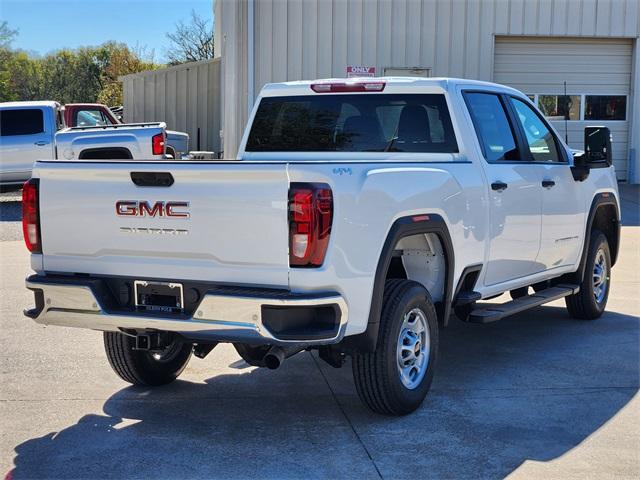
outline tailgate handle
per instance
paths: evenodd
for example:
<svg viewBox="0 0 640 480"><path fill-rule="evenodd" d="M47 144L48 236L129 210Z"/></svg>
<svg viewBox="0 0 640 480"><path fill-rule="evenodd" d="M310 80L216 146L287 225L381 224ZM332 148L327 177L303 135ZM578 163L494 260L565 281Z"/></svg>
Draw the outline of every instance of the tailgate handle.
<svg viewBox="0 0 640 480"><path fill-rule="evenodd" d="M170 187L174 183L174 179L171 173L167 172L131 172L130 175L134 184L140 187Z"/></svg>

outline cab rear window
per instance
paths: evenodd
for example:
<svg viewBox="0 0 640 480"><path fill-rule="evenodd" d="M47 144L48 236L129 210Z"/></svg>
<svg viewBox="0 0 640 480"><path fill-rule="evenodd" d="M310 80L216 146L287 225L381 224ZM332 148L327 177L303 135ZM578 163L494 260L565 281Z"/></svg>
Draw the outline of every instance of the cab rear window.
<svg viewBox="0 0 640 480"><path fill-rule="evenodd" d="M401 152L454 153L459 152L445 98L443 94L373 94L323 95L280 97L265 97L261 101L253 122L245 150L251 152L325 152L329 151L352 152Z"/></svg>
<svg viewBox="0 0 640 480"><path fill-rule="evenodd" d="M12 110L6 109L0 111L0 136L31 135L44 132L44 126L43 111L40 109L18 109Z"/></svg>

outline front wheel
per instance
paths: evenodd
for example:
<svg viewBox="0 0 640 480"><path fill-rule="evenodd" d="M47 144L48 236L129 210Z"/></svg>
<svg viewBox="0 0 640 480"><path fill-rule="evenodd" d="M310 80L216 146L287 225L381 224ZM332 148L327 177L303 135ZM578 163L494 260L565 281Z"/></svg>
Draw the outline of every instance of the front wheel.
<svg viewBox="0 0 640 480"><path fill-rule="evenodd" d="M104 332L104 344L107 357L112 368L119 377L126 381L135 385L156 386L164 385L173 382L185 368L190 358L192 351L192 344L181 342L177 337L162 351L135 350L135 337L117 332Z"/></svg>
<svg viewBox="0 0 640 480"><path fill-rule="evenodd" d="M592 230L584 276L578 293L565 298L566 306L572 318L590 320L599 318L604 311L607 303L610 288L611 258L607 238L600 230Z"/></svg>
<svg viewBox="0 0 640 480"><path fill-rule="evenodd" d="M438 351L438 325L435 307L427 290L417 282L397 279L386 281L376 351L354 355L352 364L354 379L359 397L370 409L376 412L389 415L404 415L412 412L420 406L429 390L433 377Z"/></svg>

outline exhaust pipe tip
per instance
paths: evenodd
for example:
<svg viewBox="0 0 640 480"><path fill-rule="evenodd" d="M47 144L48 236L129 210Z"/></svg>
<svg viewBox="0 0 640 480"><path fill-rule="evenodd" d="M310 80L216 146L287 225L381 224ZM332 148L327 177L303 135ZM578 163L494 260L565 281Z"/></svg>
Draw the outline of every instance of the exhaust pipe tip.
<svg viewBox="0 0 640 480"><path fill-rule="evenodd" d="M273 347L268 351L263 360L266 367L272 370L278 369L285 360L285 353L282 348L278 347Z"/></svg>
<svg viewBox="0 0 640 480"><path fill-rule="evenodd" d="M264 366L273 370L277 369L281 366L285 359L290 357L300 352L306 348L304 346L296 345L289 346L274 346L264 355L263 360Z"/></svg>

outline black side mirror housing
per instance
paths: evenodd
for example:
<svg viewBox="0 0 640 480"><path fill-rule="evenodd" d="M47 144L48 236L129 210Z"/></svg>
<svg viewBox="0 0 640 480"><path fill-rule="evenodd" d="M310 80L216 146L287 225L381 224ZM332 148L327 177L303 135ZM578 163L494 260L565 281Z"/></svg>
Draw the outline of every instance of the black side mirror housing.
<svg viewBox="0 0 640 480"><path fill-rule="evenodd" d="M588 167L593 168L602 168L611 167L612 163L611 133L608 127L600 126L586 126L584 133L584 142L585 160Z"/></svg>
<svg viewBox="0 0 640 480"><path fill-rule="evenodd" d="M587 126L584 132L584 151L574 151L573 158L572 175L576 181L584 181L589 175L590 169L595 168L609 168L613 163L612 158L611 137L610 128L602 126Z"/></svg>

